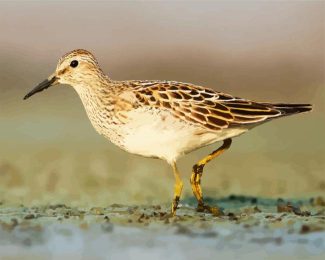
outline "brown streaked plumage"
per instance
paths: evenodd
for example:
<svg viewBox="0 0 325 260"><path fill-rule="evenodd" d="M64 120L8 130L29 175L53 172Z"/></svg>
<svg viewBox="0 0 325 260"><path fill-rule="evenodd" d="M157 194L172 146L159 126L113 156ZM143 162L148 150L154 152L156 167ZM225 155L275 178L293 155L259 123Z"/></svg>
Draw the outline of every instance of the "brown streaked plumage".
<svg viewBox="0 0 325 260"><path fill-rule="evenodd" d="M205 211L218 215L222 213L219 208L207 206L204 202L200 184L204 166L208 162L230 148L232 138L241 134L258 125L279 117L310 111L312 106L308 104L276 104L256 102L236 97L204 87L191 84L172 81L144 80L114 81L107 77L100 68L96 59L89 51L79 49L68 53L59 60L56 70L49 78L41 83L26 95L25 99L53 85L59 84L67 84L72 86L80 96L88 116L95 129L115 144L126 151L148 157L159 158L166 161L172 166L175 177L175 192L172 207L172 216L176 212L183 185L176 164L177 159L181 156L202 147L223 140L223 145L193 166L192 174L190 179L193 192L198 201L198 210Z"/></svg>

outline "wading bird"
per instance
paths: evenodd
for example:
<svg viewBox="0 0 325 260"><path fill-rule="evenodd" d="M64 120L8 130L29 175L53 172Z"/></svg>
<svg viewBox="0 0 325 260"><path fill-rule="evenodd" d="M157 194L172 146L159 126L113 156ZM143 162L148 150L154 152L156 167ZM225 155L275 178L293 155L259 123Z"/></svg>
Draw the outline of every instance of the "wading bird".
<svg viewBox="0 0 325 260"><path fill-rule="evenodd" d="M200 184L204 166L210 161L221 154L230 147L233 137L243 134L254 127L274 119L311 110L311 104L292 104L255 102L192 84L172 81L144 80L114 81L104 74L94 56L86 50L79 49L70 52L61 57L53 74L29 92L24 98L24 100L35 94L54 85L65 84L72 86L80 97L90 120L97 132L125 151L147 157L163 159L172 167L175 179L174 197L172 202L171 215L175 216L183 186L176 164L178 158L197 149L220 141L224 141L221 146L193 166L190 181L193 192L198 202L198 211L207 211L219 216L222 212L219 208L205 205Z"/></svg>

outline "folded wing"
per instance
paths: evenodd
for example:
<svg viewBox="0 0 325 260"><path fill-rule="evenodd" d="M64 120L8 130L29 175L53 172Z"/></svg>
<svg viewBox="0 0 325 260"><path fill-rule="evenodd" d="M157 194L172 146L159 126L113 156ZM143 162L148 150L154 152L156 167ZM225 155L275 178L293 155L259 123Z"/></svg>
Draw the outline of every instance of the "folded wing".
<svg viewBox="0 0 325 260"><path fill-rule="evenodd" d="M243 99L202 87L190 84L170 81L132 81L134 92L139 102L143 104L170 110L173 115L185 121L193 124L197 124L211 130L217 131L224 128L241 126L246 127L253 125L262 123L274 118L307 111L311 110L311 106L307 104L281 104L259 103Z"/></svg>

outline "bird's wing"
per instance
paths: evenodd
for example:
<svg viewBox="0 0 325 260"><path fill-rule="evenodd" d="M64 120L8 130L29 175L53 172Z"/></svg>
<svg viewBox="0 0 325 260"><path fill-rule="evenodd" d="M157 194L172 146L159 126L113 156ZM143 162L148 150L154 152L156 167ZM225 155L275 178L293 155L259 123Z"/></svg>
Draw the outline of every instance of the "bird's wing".
<svg viewBox="0 0 325 260"><path fill-rule="evenodd" d="M207 88L186 83L170 81L130 81L132 91L140 104L169 110L174 116L186 121L197 124L212 130L218 130L234 126L252 124L257 124L274 117L280 116L281 112L273 107L269 104L262 104L239 98Z"/></svg>

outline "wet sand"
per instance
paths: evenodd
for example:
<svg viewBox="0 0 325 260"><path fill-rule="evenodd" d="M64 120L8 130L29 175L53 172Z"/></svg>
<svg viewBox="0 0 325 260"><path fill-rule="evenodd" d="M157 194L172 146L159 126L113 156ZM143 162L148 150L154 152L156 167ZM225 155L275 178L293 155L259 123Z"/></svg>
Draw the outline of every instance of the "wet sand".
<svg viewBox="0 0 325 260"><path fill-rule="evenodd" d="M3 203L0 207L0 257L14 259L82 258L91 259L115 258L144 259L195 259L240 257L240 259L264 258L271 259L292 259L309 257L320 258L325 257L325 202L322 197L318 197L298 200L271 199L230 195L220 200L208 199L210 204L217 204L224 209L224 216L214 216L208 213L196 212L194 199L183 200L176 217L168 218L169 205L155 205L131 206L116 204L105 207L91 207L87 208L73 207L63 204L28 207L23 206L13 207Z"/></svg>

